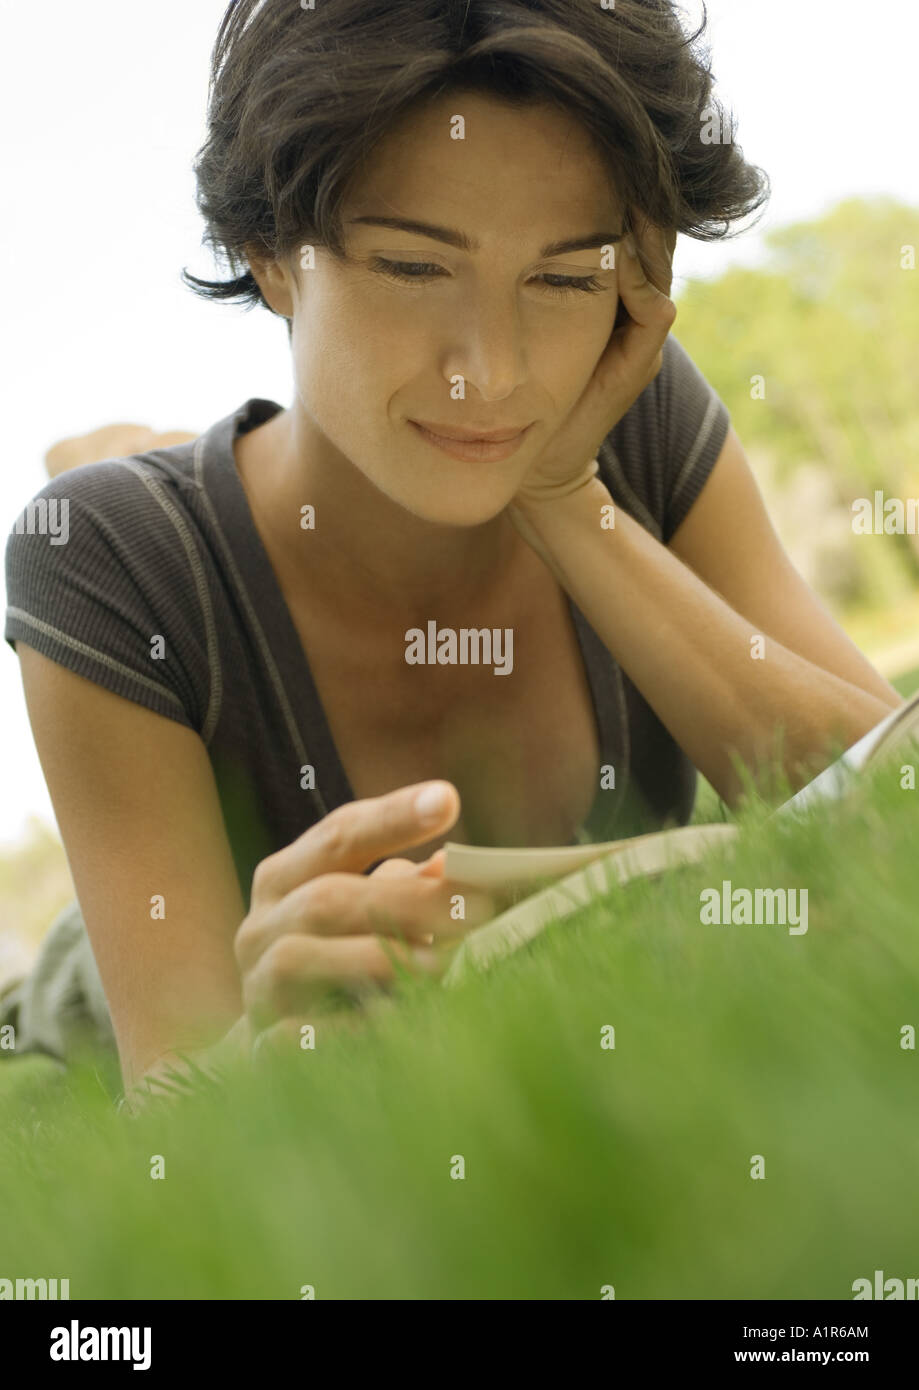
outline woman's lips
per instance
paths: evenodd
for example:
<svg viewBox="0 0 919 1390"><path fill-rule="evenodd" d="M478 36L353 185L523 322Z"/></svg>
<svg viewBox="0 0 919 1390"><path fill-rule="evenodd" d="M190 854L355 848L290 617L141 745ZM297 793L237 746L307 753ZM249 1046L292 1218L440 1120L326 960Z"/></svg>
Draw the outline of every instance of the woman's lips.
<svg viewBox="0 0 919 1390"><path fill-rule="evenodd" d="M469 440L457 440L438 435L411 419L409 422L423 439L440 449L452 457L467 461L497 462L512 457L527 436L531 426L528 426L513 437L505 441Z"/></svg>

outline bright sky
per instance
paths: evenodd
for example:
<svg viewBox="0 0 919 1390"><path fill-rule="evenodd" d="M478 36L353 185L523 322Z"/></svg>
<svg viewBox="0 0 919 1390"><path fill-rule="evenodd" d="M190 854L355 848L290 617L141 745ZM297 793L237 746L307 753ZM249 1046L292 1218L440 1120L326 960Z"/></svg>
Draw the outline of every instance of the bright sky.
<svg viewBox="0 0 919 1390"><path fill-rule="evenodd" d="M124 0L45 0L39 5L0 0L7 56L0 100L5 202L0 224L6 329L1 350L7 432L0 483L1 540L29 498L48 481L41 458L52 442L120 420L199 432L253 395L290 403L288 344L283 325L266 313L200 301L178 281L182 267L207 277L215 269L200 245L201 225L194 205L191 163L203 136L210 51L225 8L224 0L158 0L155 5L124 4ZM919 5L910 0L709 0L710 40L718 92L735 109L744 155L770 172L772 205L757 228L733 243L705 245L680 239L675 260L675 293L682 277L716 274L735 261L756 262L763 232L775 225L815 216L845 196L884 193L917 203L915 70L919 47ZM28 813L55 823L27 717L17 658L6 642L0 644L0 708L4 729L0 845L19 841ZM698 0L683 0L685 15L702 15Z"/></svg>

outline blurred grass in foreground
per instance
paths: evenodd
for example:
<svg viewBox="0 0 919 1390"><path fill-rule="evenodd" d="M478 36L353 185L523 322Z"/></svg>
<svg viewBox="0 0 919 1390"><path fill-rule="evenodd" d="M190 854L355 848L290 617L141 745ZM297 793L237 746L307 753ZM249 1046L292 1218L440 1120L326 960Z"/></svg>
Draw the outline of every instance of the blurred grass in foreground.
<svg viewBox="0 0 919 1390"><path fill-rule="evenodd" d="M898 764L874 772L851 801L824 806L804 823L768 822L758 806L744 812L736 854L626 887L609 901L560 924L486 975L451 993L425 981L401 987L400 1007L370 1020L361 1034L331 1036L255 1072L234 1071L223 1088L162 1104L133 1120L113 1110L119 1075L108 1058L61 1073L47 1060L26 1057L0 1063L0 1272L5 1277L68 1277L72 1298L300 1298L303 1284L325 1299L598 1299L608 1283L618 1298L852 1298L852 1281L879 1269L903 1279L919 1275L915 1174L919 1151L919 1055L901 1047L901 1028L919 1025L918 859L919 791L900 790ZM725 878L735 887L808 888L808 932L793 937L783 925L701 925L698 893ZM765 1180L749 1177L754 1154L765 1159ZM615 1027L615 1050L601 1049L601 1029ZM149 1177L154 1154L165 1159L164 1180ZM465 1179L450 1178L458 1154L465 1160Z"/></svg>

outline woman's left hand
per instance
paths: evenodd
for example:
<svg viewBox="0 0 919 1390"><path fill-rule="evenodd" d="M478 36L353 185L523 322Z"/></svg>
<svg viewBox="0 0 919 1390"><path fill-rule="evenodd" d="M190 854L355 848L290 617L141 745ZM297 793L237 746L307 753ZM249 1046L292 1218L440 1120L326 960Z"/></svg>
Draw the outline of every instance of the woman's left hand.
<svg viewBox="0 0 919 1390"><path fill-rule="evenodd" d="M632 320L614 330L588 384L563 424L534 462L508 509L516 527L528 538L520 525L518 507L526 508L530 503L557 500L587 483L598 471L597 453L605 437L659 372L663 361L663 344L678 313L671 298L672 264L676 235L648 223L641 238L642 258L630 255L621 242L616 261L619 294Z"/></svg>

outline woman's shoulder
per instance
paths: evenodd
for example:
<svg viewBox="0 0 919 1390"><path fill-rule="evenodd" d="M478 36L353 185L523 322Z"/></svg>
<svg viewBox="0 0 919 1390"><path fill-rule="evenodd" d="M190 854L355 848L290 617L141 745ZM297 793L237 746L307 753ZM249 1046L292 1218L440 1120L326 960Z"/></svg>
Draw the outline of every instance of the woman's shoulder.
<svg viewBox="0 0 919 1390"><path fill-rule="evenodd" d="M96 538L103 539L122 561L131 557L119 545L120 538L148 538L137 552L137 559L151 559L159 537L172 538L180 513L187 513L198 487L194 475L194 435L166 448L95 460L60 469L27 500L9 528L7 551L44 551L60 563Z"/></svg>
<svg viewBox="0 0 919 1390"><path fill-rule="evenodd" d="M58 663L194 728L204 724L209 686L201 610L202 548L198 538L191 441L156 452L95 461L65 470L43 485L22 508L9 530L4 555L7 596L4 637L13 650L20 639Z"/></svg>

